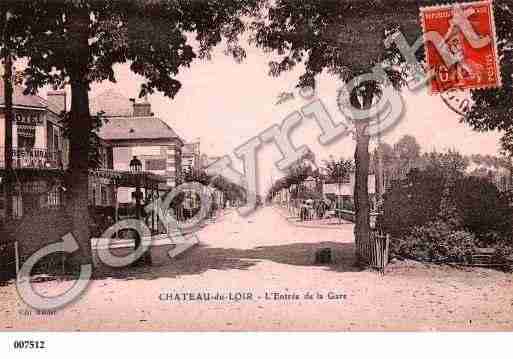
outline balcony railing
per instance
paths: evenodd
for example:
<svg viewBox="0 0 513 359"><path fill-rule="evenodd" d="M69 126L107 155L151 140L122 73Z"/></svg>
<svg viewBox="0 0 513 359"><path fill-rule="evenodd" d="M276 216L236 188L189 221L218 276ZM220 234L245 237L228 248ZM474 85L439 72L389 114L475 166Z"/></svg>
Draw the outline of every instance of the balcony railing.
<svg viewBox="0 0 513 359"><path fill-rule="evenodd" d="M47 149L37 148L12 148L13 168L42 169L63 169L63 157L61 151L48 151ZM5 148L0 148L1 155L0 160L0 168L5 168L5 163L4 158Z"/></svg>

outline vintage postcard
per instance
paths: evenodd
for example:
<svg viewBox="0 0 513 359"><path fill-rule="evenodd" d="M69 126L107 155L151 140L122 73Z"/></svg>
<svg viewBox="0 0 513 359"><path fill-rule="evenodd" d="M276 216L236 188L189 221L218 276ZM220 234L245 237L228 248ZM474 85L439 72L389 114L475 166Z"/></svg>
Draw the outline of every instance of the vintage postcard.
<svg viewBox="0 0 513 359"><path fill-rule="evenodd" d="M0 332L78 331L141 332L212 331L511 331L513 327L513 81L513 8L510 1L357 1L214 0L194 1L31 1L1 1L0 6L2 75L0 91ZM14 352L46 345L21 339L8 345Z"/></svg>

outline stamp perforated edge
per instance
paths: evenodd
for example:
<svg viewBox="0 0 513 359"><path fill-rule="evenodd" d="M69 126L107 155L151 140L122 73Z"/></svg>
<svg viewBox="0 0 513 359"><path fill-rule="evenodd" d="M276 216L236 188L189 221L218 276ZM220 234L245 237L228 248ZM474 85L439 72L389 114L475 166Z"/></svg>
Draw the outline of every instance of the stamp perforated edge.
<svg viewBox="0 0 513 359"><path fill-rule="evenodd" d="M496 26L495 22L493 0L485 0L483 1L455 2L424 6L419 8L419 14L421 21L423 39L425 48L426 64L429 64L429 54L426 47L427 40L425 36L426 32L424 12L429 11L451 9L455 4L470 5L477 5L479 6L484 5L489 6L490 10L489 15L489 19L491 26L491 32L492 40L494 43L492 50L494 57L495 69L497 76L497 84L490 84L482 86L470 86L459 90L473 90L498 88L502 87L502 75L500 69L498 51L498 44L496 36ZM447 91L433 91L431 84L429 80L428 93L430 95L443 93Z"/></svg>

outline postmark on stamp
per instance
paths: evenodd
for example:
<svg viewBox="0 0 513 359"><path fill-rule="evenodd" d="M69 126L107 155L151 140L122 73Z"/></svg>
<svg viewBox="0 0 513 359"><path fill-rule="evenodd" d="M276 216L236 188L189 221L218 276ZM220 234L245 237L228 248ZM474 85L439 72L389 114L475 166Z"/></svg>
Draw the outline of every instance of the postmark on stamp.
<svg viewBox="0 0 513 359"><path fill-rule="evenodd" d="M426 51L426 60L428 69L433 75L430 80L430 92L434 94L459 89L472 89L501 87L501 82L492 1L478 1L476 2L458 3L447 5L424 7L420 9L421 21L423 28ZM447 64L446 60L434 43L427 40L433 32L439 34L443 40L445 46L452 59L452 63Z"/></svg>

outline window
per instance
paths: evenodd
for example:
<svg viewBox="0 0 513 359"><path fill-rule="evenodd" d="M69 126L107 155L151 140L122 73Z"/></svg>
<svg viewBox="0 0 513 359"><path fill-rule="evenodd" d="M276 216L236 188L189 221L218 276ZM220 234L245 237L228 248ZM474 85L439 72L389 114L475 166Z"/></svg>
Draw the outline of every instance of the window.
<svg viewBox="0 0 513 359"><path fill-rule="evenodd" d="M17 147L20 148L32 148L35 146L36 132L36 126L18 125L17 130Z"/></svg>
<svg viewBox="0 0 513 359"><path fill-rule="evenodd" d="M96 206L96 184L93 184L92 189L92 206Z"/></svg>
<svg viewBox="0 0 513 359"><path fill-rule="evenodd" d="M49 192L47 196L48 198L48 206L51 207L59 207L61 204L60 197L60 193L59 188L56 187Z"/></svg>
<svg viewBox="0 0 513 359"><path fill-rule="evenodd" d="M40 207L43 208L48 208L53 209L61 207L62 204L60 192L60 188L56 186L46 193L42 194L40 197Z"/></svg>
<svg viewBox="0 0 513 359"><path fill-rule="evenodd" d="M20 196L13 196L13 217L17 219L22 217L23 215L23 204L22 197Z"/></svg>

